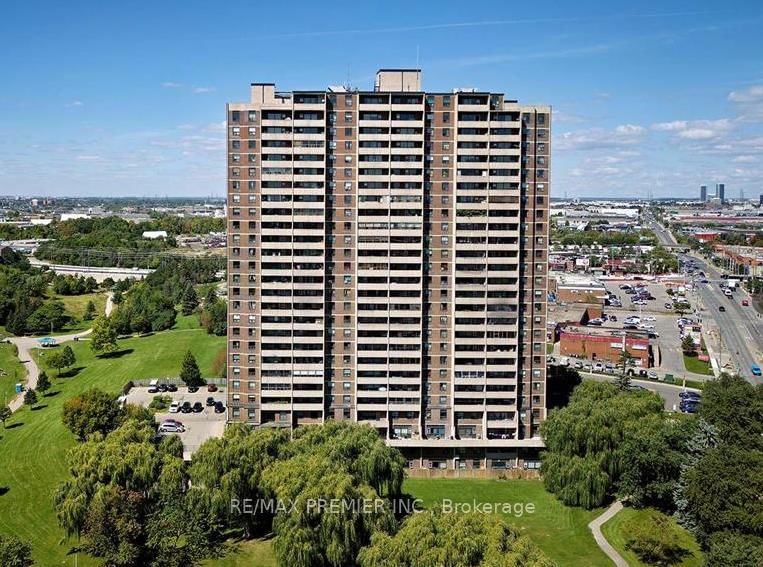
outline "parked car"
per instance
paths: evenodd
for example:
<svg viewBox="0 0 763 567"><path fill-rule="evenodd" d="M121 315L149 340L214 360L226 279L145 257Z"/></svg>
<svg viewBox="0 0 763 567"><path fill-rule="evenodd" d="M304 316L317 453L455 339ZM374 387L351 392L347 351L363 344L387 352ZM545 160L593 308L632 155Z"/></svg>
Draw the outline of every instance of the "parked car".
<svg viewBox="0 0 763 567"><path fill-rule="evenodd" d="M208 397L206 400L206 406L210 407L215 405L216 404L216 400L212 397Z"/></svg>
<svg viewBox="0 0 763 567"><path fill-rule="evenodd" d="M587 323L587 325L592 326L600 326L605 322L600 318L593 318L595 319L590 319Z"/></svg>
<svg viewBox="0 0 763 567"><path fill-rule="evenodd" d="M192 411L195 413L199 413L203 411L204 407L201 402L196 402L193 404Z"/></svg>
<svg viewBox="0 0 763 567"><path fill-rule="evenodd" d="M179 401L175 400L174 402L173 400L169 407L169 412L172 413L178 413L179 410L181 405Z"/></svg>
<svg viewBox="0 0 763 567"><path fill-rule="evenodd" d="M647 370L645 369L639 369L638 372L638 376L642 378L647 378L648 376Z"/></svg>
<svg viewBox="0 0 763 567"><path fill-rule="evenodd" d="M223 413L227 410L226 409L224 405L223 402L219 401L215 403L214 409L215 413Z"/></svg>
<svg viewBox="0 0 763 567"><path fill-rule="evenodd" d="M751 373L756 376L761 376L761 367L757 364L752 364L751 367Z"/></svg>
<svg viewBox="0 0 763 567"><path fill-rule="evenodd" d="M742 299L741 304L743 306L747 306L749 305L749 301L746 299Z"/></svg>
<svg viewBox="0 0 763 567"><path fill-rule="evenodd" d="M648 332L648 338L652 339L659 338L659 333L653 330Z"/></svg>
<svg viewBox="0 0 763 567"><path fill-rule="evenodd" d="M650 379L656 380L658 377L657 372L653 370L647 372L647 377Z"/></svg>
<svg viewBox="0 0 763 567"><path fill-rule="evenodd" d="M617 316L613 315L610 315L609 318L610 321L612 321L616 322L618 320Z"/></svg>
<svg viewBox="0 0 763 567"><path fill-rule="evenodd" d="M158 431L161 433L180 433L184 431L183 427L173 423L164 423L159 426Z"/></svg>
<svg viewBox="0 0 763 567"><path fill-rule="evenodd" d="M182 427L184 427L184 424L180 421L176 419L172 418L167 418L161 422L164 424L165 423L173 423L178 425Z"/></svg>
<svg viewBox="0 0 763 567"><path fill-rule="evenodd" d="M160 390L158 390L159 383L158 385L158 380L151 380L147 391L149 393L156 393Z"/></svg>
<svg viewBox="0 0 763 567"><path fill-rule="evenodd" d="M654 322L656 321L656 317L652 316L647 316L643 317L643 320L649 322Z"/></svg>
<svg viewBox="0 0 763 567"><path fill-rule="evenodd" d="M679 409L683 412L692 414L697 412L699 404L687 402L688 403L681 402L681 404L679 404Z"/></svg>
<svg viewBox="0 0 763 567"><path fill-rule="evenodd" d="M664 308L670 310L674 307L673 306L672 303L665 302L667 303L664 304Z"/></svg>
<svg viewBox="0 0 763 567"><path fill-rule="evenodd" d="M683 391L679 392L679 397L683 400L694 399L698 400L701 399L701 394L697 392L689 391Z"/></svg>
<svg viewBox="0 0 763 567"><path fill-rule="evenodd" d="M724 306L722 305L718 307L720 312L725 312L726 310Z"/></svg>
<svg viewBox="0 0 763 567"><path fill-rule="evenodd" d="M699 281L704 284L710 283L709 282L709 280L708 280L704 278L703 278Z"/></svg>
<svg viewBox="0 0 763 567"><path fill-rule="evenodd" d="M167 391L170 392L177 392L178 390L178 389L177 385L171 383L167 385Z"/></svg>
<svg viewBox="0 0 763 567"><path fill-rule="evenodd" d="M180 412L183 413L191 413L193 410L192 406L190 402L191 401L184 401L180 408Z"/></svg>
<svg viewBox="0 0 763 567"><path fill-rule="evenodd" d="M211 383L207 385L207 391L210 392L217 392L218 390L217 384Z"/></svg>
<svg viewBox="0 0 763 567"><path fill-rule="evenodd" d="M583 367L583 363L580 361L576 361L574 365L574 368L577 369L582 369Z"/></svg>
<svg viewBox="0 0 763 567"><path fill-rule="evenodd" d="M188 386L188 392L190 393L194 393L198 391L200 389L196 386Z"/></svg>
<svg viewBox="0 0 763 567"><path fill-rule="evenodd" d="M168 390L168 386L165 384L159 384L157 388L158 388L158 392L163 393L167 392Z"/></svg>

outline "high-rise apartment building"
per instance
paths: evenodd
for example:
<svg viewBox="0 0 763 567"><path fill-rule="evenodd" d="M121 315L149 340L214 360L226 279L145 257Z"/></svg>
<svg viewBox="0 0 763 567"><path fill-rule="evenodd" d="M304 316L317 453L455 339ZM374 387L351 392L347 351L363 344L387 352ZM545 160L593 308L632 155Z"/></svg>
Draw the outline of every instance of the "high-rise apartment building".
<svg viewBox="0 0 763 567"><path fill-rule="evenodd" d="M505 468L533 458L541 444L537 430L546 413L546 312L551 108L521 105L499 93L462 90L440 93L422 92L420 70L380 70L372 92L331 86L327 91L277 92L272 83L252 83L250 102L227 105L229 330L228 335L228 419L262 427L292 427L335 419L368 423L407 456L412 467Z"/></svg>
<svg viewBox="0 0 763 567"><path fill-rule="evenodd" d="M700 201L704 203L705 202L707 202L707 186L705 185L701 185L700 188Z"/></svg>

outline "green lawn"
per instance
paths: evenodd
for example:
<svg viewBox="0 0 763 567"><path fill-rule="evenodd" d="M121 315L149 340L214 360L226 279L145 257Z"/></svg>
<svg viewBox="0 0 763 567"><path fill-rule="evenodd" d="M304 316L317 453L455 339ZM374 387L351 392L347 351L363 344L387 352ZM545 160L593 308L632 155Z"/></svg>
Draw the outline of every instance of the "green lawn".
<svg viewBox="0 0 763 567"><path fill-rule="evenodd" d="M602 526L602 532L610 543L628 562L633 567L645 566L634 553L626 549L626 539L633 525L645 522L650 514L661 514L658 510L644 509L639 510L626 507ZM700 548L694 537L687 531L676 523L674 519L670 518L671 526L677 533L682 546L690 553L679 562L672 565L684 567L700 567L703 563Z"/></svg>
<svg viewBox="0 0 763 567"><path fill-rule="evenodd" d="M177 376L184 353L188 348L195 354L204 375L209 375L215 355L225 344L225 338L210 336L203 329L188 329L158 333L148 337L119 340L120 349L126 354L116 358L98 359L91 353L88 340L70 343L77 356L76 375L69 378L55 378L55 371L48 372L53 380L52 395L41 399L41 409L31 411L26 407L15 413L7 425L12 428L0 432L0 532L15 534L32 543L37 565L74 565L74 557L66 557L70 543L62 541L63 533L56 522L52 499L56 487L66 476L65 452L76 442L61 421L62 404L67 399L95 386L117 394L126 381L135 378ZM78 566L96 565L95 561L80 554Z"/></svg>
<svg viewBox="0 0 763 567"><path fill-rule="evenodd" d="M582 509L566 507L545 491L541 481L531 480L414 479L406 479L403 490L413 497L420 499L426 508L434 507L444 499L448 499L455 503L470 503L475 502L525 504L532 503L535 507L534 513L506 516L510 523L527 535L553 560L561 567L610 567L611 563L596 545L587 524L603 510L586 511ZM269 541L255 540L239 544L237 552L220 559L210 560L204 564L208 567L270 567L276 565Z"/></svg>
<svg viewBox="0 0 763 567"><path fill-rule="evenodd" d="M6 343L0 343L0 405L6 405L15 395L15 383L25 381L26 375L26 370L16 357L14 346Z"/></svg>
<svg viewBox="0 0 763 567"><path fill-rule="evenodd" d="M684 355L683 354L684 364L687 371L699 374L711 375L713 374L711 366L709 362L702 361L695 357Z"/></svg>
<svg viewBox="0 0 763 567"><path fill-rule="evenodd" d="M535 508L534 513L526 513L520 516L513 515L507 516L508 521L529 537L553 560L560 566L575 566L586 567L603 566L610 567L611 563L604 553L598 548L587 526L590 521L601 513L600 509L590 511L565 506L544 490L542 481L536 480L411 479L407 479L404 485L405 492L422 500L425 507L432 507L446 498L454 502L470 503L474 501L494 503L532 503Z"/></svg>
<svg viewBox="0 0 763 567"><path fill-rule="evenodd" d="M232 552L221 558L207 560L202 564L206 567L277 567L277 563L273 553L271 540L256 539L254 540L233 544Z"/></svg>

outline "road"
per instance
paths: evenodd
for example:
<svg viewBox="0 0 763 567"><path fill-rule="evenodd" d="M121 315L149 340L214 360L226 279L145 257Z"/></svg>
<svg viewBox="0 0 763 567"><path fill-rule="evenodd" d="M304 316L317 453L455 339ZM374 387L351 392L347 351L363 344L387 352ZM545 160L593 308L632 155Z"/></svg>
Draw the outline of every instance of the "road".
<svg viewBox="0 0 763 567"><path fill-rule="evenodd" d="M102 283L105 279L110 278L114 280L118 280L132 278L140 280L155 270L151 269L123 268L106 267L84 266L53 264L44 260L41 260L30 256L29 261L32 266L45 266L57 273L77 275L82 275L86 277L93 277L98 283Z"/></svg>
<svg viewBox="0 0 763 567"><path fill-rule="evenodd" d="M760 364L763 359L763 321L752 306L745 307L741 305L741 298L750 298L742 289L738 290L729 298L722 294L718 284L721 280L719 272L713 265L702 258L692 255L679 254L679 259L690 259L697 263L698 271L704 272L709 283L703 284L700 277L694 277L695 289L704 325L716 351L721 353L720 365L738 372L752 383L759 384L763 379L752 375L750 369L753 363ZM646 216L646 223L654 232L662 244L675 245L676 241L671 232L650 216ZM720 311L719 306L724 306L725 311Z"/></svg>
<svg viewBox="0 0 763 567"><path fill-rule="evenodd" d="M11 343L16 345L18 349L18 358L27 371L25 390L36 388L39 375L39 368L31 355L31 349L40 348L39 337L25 337L13 337L6 339ZM93 329L89 329L82 332L64 335L59 335L55 336L57 344L59 344L89 335ZM23 392L14 398L8 405L13 413L23 406ZM113 293L108 293L105 312L108 316L112 311L114 306L113 301Z"/></svg>
<svg viewBox="0 0 763 567"><path fill-rule="evenodd" d="M722 366L728 363L741 374L754 383L761 383L761 377L753 377L749 369L753 363L760 364L763 359L763 321L752 305L746 307L741 305L742 298L751 299L743 289L737 289L729 298L722 293L718 284L722 280L717 269L705 260L692 256L699 269L706 274L708 283L701 283L699 278L695 278L695 289L700 301L700 311L707 327L708 318L712 318L713 324L710 330L716 352L722 350L721 358ZM720 306L724 307L726 311L720 311Z"/></svg>
<svg viewBox="0 0 763 567"><path fill-rule="evenodd" d="M667 411L678 411L680 400L679 393L685 389L680 385L674 385L648 380L642 380L632 379L632 383L658 393L665 401L664 409ZM618 377L614 375L606 375L583 372L578 371L583 379L604 382L612 382ZM686 391L700 392L692 388L685 388Z"/></svg>

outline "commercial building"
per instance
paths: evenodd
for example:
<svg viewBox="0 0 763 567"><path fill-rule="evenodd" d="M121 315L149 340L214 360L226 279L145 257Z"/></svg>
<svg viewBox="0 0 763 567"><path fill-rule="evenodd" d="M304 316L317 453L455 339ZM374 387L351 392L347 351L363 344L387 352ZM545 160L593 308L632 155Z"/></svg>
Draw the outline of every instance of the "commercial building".
<svg viewBox="0 0 763 567"><path fill-rule="evenodd" d="M623 332L604 329L593 329L589 327L580 327L568 326L560 331L559 335L560 349L560 354L564 356L572 356L590 360L594 362L617 364L621 357L623 350L627 351L633 359L634 366L638 368L647 368L651 366L650 362L651 358L649 338L642 332L640 337L635 333L622 334Z"/></svg>
<svg viewBox="0 0 763 567"><path fill-rule="evenodd" d="M229 274L228 395L229 420L264 427L293 427L336 419L370 424L391 444L400 448L416 468L498 468L533 457L541 443L537 429L545 417L547 263L551 108L522 105L500 93L465 90L431 93L422 91L419 69L379 70L372 92L331 86L327 91L277 92L273 83L252 83L250 102L227 105Z"/></svg>
<svg viewBox="0 0 763 567"><path fill-rule="evenodd" d="M585 274L563 273L556 273L551 280L550 289L554 294L557 302L564 303L580 303L604 305L609 296L606 287L596 278Z"/></svg>
<svg viewBox="0 0 763 567"><path fill-rule="evenodd" d="M700 201L704 203L708 200L707 197L707 186L705 185L701 185L700 188Z"/></svg>

